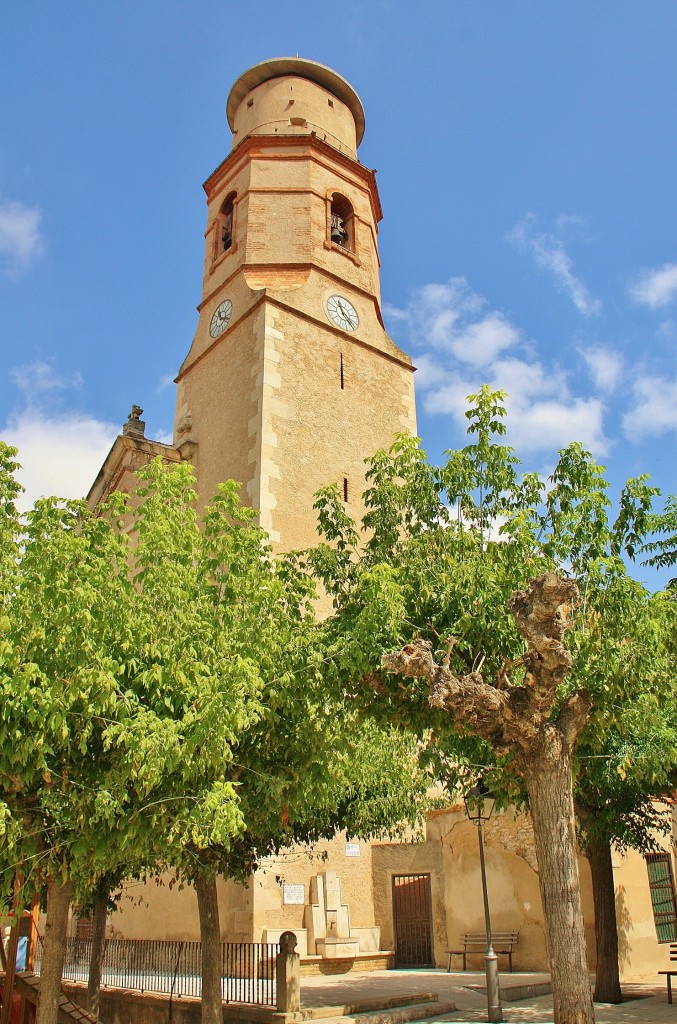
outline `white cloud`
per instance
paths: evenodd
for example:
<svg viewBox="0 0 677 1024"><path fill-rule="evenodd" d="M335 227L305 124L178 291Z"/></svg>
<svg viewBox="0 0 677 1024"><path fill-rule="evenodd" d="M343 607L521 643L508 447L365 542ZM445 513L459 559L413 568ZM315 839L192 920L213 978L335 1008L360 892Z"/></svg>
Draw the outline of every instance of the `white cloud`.
<svg viewBox="0 0 677 1024"><path fill-rule="evenodd" d="M416 389L427 413L450 415L461 431L466 429L467 396L485 383L507 393L509 442L521 452L559 449L573 440L580 441L599 456L608 452L609 442L604 433L604 404L600 397L584 397L571 394L568 374L556 364L545 365L534 355L533 348L520 330L501 311L488 309L485 299L471 291L464 278L454 278L445 284L428 285L416 291L406 309L385 308L385 315L398 331L406 324L409 341L424 350L414 358L419 370L416 376ZM600 349L593 359L596 383L611 385L614 373L614 354Z"/></svg>
<svg viewBox="0 0 677 1024"><path fill-rule="evenodd" d="M602 302L592 296L586 286L573 270L573 263L561 239L549 233L536 231L536 218L530 212L523 220L517 223L509 233L507 237L518 249L530 251L538 265L552 274L559 290L567 294L580 313L587 317L600 313L602 308ZM559 218L560 227L564 226L563 219ZM572 222L574 218L568 217L567 222Z"/></svg>
<svg viewBox="0 0 677 1024"><path fill-rule="evenodd" d="M630 295L639 303L646 304L649 308L654 309L668 305L677 295L677 264L664 263L661 267L642 270L630 287Z"/></svg>
<svg viewBox="0 0 677 1024"><path fill-rule="evenodd" d="M10 374L23 397L25 404L29 407L41 404L47 396L54 395L72 388L80 388L82 384L82 377L78 371L69 376L56 373L52 364L44 361L36 361L13 369Z"/></svg>
<svg viewBox="0 0 677 1024"><path fill-rule="evenodd" d="M449 375L442 385L428 390L424 397L424 406L427 412L451 415L461 430L467 426L465 415L468 394L475 392L482 382L507 392L506 404L508 431L507 442L520 453L558 450L576 439L597 455L606 455L611 447L604 433L604 403L598 398L572 397L569 393L565 374L561 372L549 372L539 363L512 359L498 362L492 367L491 378L480 381L459 375Z"/></svg>
<svg viewBox="0 0 677 1024"><path fill-rule="evenodd" d="M456 373L447 373L442 383L430 388L424 396L424 406L427 412L434 414L441 413L451 415L459 426L463 427L467 422L464 415L467 408L467 396L475 390L474 382Z"/></svg>
<svg viewBox="0 0 677 1024"><path fill-rule="evenodd" d="M591 374L592 379L595 385L600 391L610 394L615 390L620 381L623 370L623 359L618 353L600 346L594 346L586 349L579 348L579 352L585 361Z"/></svg>
<svg viewBox="0 0 677 1024"><path fill-rule="evenodd" d="M417 389L424 390L434 387L438 387L444 382L448 375L446 370L435 356L429 353L424 353L417 356L415 360L416 372L415 379Z"/></svg>
<svg viewBox="0 0 677 1024"><path fill-rule="evenodd" d="M36 207L30 207L20 201L0 200L0 272L7 275L17 274L25 270L42 253L44 245L41 233L41 211Z"/></svg>
<svg viewBox="0 0 677 1024"><path fill-rule="evenodd" d="M565 401L551 400L538 400L531 403L509 402L509 440L519 453L544 450L558 450L574 440L582 443L586 448L599 455L608 455L610 445L604 433L604 405L599 399L574 398Z"/></svg>
<svg viewBox="0 0 677 1024"><path fill-rule="evenodd" d="M657 338L665 341L672 342L677 341L677 323L674 319L669 319L659 324L656 332Z"/></svg>
<svg viewBox="0 0 677 1024"><path fill-rule="evenodd" d="M94 480L120 428L83 414L73 413L51 417L36 410L29 410L11 418L0 430L1 438L19 449L18 460L23 467L17 477L26 490L20 502L22 510L29 508L38 497L51 495L80 498L85 496Z"/></svg>
<svg viewBox="0 0 677 1024"><path fill-rule="evenodd" d="M452 354L459 360L477 367L487 366L503 351L516 345L521 339L521 333L499 311L490 311L481 316L487 301L470 290L464 277L456 277L443 284L427 284L416 291L407 309L384 306L384 314L388 319L408 324L410 341L419 346L429 347Z"/></svg>
<svg viewBox="0 0 677 1024"><path fill-rule="evenodd" d="M650 436L658 436L673 431L677 431L677 379L667 380L663 377L644 375L636 379L633 390L633 405L623 418L623 429L629 440L638 441Z"/></svg>
<svg viewBox="0 0 677 1024"><path fill-rule="evenodd" d="M30 508L37 497L53 495L69 498L81 498L87 493L119 430L118 426L103 422L88 414L62 408L68 393L80 388L83 380L78 372L67 375L58 373L52 364L41 360L12 369L11 375L18 389L17 407L0 427L0 437L20 450L18 460L23 466L18 478L26 490L20 503L22 509Z"/></svg>

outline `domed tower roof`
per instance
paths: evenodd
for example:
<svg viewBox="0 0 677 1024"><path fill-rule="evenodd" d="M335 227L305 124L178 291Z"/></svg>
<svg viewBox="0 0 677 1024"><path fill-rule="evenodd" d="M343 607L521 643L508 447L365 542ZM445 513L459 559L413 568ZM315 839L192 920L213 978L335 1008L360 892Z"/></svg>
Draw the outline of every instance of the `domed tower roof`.
<svg viewBox="0 0 677 1024"><path fill-rule="evenodd" d="M305 79L320 86L329 92L347 106L355 122L356 144L359 145L364 135L365 121L364 109L358 95L349 83L335 71L315 61L297 57L285 57L266 60L251 67L240 76L232 87L228 97L226 110L229 125L234 134L237 130L236 117L239 108L245 97L256 87L271 80L290 76Z"/></svg>

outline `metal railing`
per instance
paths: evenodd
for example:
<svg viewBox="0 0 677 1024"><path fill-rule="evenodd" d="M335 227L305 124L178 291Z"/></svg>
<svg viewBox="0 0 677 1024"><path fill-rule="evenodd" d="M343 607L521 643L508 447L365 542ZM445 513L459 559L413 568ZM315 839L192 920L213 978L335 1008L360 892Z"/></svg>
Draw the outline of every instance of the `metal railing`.
<svg viewBox="0 0 677 1024"><path fill-rule="evenodd" d="M197 997L201 996L201 943L162 940L108 939L105 946L102 964L102 987L110 987ZM277 944L255 943L221 943L222 996L225 1001L271 1006L276 1006L276 958L280 948ZM83 982L87 981L92 949L92 940L72 938L67 940L63 979ZM42 950L40 943L36 952L35 973L40 974Z"/></svg>

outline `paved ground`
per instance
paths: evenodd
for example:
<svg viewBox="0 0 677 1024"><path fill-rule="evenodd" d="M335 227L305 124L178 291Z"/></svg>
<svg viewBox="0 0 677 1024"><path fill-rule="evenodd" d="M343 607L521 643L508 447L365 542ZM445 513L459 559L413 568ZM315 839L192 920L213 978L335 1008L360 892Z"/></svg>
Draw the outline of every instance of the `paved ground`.
<svg viewBox="0 0 677 1024"><path fill-rule="evenodd" d="M454 1002L459 1010L430 1020L466 1022L486 1021L486 995L480 990L484 983L484 972L466 972L448 973L438 970L387 971L389 972L357 973L333 977L301 977L302 1007L348 1004L380 997L391 997L396 994L437 993L441 1002ZM596 1024L677 1024L677 1001L672 1005L668 1005L664 979L622 986L627 1000L620 1005L596 1004ZM501 986L504 993L504 1021L531 1024L551 1024L553 1017L551 996L544 996L528 999L508 1000L511 988L548 982L548 975L517 973L501 975Z"/></svg>

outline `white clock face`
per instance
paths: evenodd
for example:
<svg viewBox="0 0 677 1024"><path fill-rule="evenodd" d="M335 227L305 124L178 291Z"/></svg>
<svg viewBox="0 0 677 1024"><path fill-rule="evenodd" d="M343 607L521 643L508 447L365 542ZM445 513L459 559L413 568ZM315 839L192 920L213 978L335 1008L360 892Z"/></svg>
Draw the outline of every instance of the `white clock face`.
<svg viewBox="0 0 677 1024"><path fill-rule="evenodd" d="M211 319L210 326L210 335L214 338L219 337L229 325L232 315L232 302L228 299L222 301L215 311Z"/></svg>
<svg viewBox="0 0 677 1024"><path fill-rule="evenodd" d="M345 298L339 295L333 295L327 301L327 311L330 317L335 324L342 329L351 331L356 330L359 324L359 316L353 305Z"/></svg>

